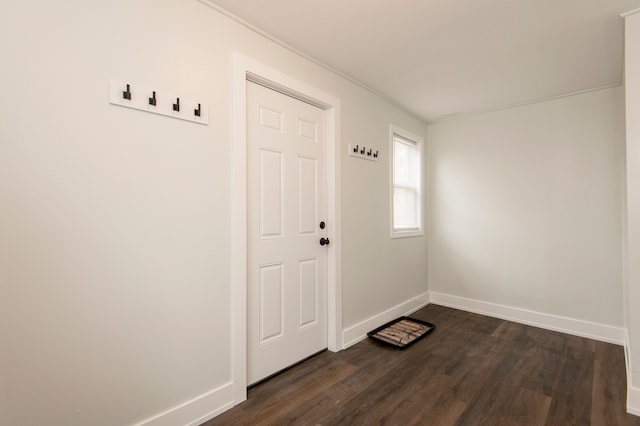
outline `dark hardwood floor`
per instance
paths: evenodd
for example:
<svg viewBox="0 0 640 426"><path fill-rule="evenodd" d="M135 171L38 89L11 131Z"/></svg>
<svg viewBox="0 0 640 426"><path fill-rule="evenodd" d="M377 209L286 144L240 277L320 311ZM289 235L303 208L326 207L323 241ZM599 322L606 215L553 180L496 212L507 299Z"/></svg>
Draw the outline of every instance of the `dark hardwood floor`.
<svg viewBox="0 0 640 426"><path fill-rule="evenodd" d="M437 324L436 331L404 351L383 346L367 339L340 353L325 352L249 390L248 400L204 424L208 426L221 425L447 425L640 425L640 418L626 413L626 383L623 347L434 305L428 305L411 316Z"/></svg>

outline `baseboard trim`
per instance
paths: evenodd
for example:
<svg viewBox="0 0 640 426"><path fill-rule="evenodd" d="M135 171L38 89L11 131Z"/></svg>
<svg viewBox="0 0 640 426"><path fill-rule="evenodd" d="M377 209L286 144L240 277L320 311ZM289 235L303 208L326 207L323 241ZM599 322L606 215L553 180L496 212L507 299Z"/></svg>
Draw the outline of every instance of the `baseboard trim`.
<svg viewBox="0 0 640 426"><path fill-rule="evenodd" d="M619 345L625 345L625 330L622 328L574 319L520 308L513 307L431 291L429 302L435 304L507 320L551 330Z"/></svg>
<svg viewBox="0 0 640 426"><path fill-rule="evenodd" d="M627 330L625 328L625 345L624 347L626 371L627 383L627 412L640 417L640 388L633 387L633 377L632 370L633 372L630 350L630 338Z"/></svg>
<svg viewBox="0 0 640 426"><path fill-rule="evenodd" d="M353 326L344 329L343 334L344 349L354 345L367 337L366 333L387 322L404 315L408 315L429 304L429 291L419 295L397 305L383 312L373 316Z"/></svg>
<svg viewBox="0 0 640 426"><path fill-rule="evenodd" d="M198 426L233 407L233 384L230 382L195 398L166 411L134 425L137 426L174 426L178 425L191 426Z"/></svg>
<svg viewBox="0 0 640 426"><path fill-rule="evenodd" d="M640 389L629 385L627 395L627 412L636 416L640 416Z"/></svg>

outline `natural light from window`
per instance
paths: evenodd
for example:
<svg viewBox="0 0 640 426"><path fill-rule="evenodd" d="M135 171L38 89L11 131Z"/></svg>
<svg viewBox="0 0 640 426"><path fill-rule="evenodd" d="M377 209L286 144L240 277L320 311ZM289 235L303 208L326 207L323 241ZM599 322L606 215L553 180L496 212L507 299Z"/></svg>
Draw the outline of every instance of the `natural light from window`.
<svg viewBox="0 0 640 426"><path fill-rule="evenodd" d="M392 125L391 131L392 159L392 180L391 184L392 194L392 204L391 209L392 223L391 238L423 235L421 219L421 164L422 138L405 131Z"/></svg>

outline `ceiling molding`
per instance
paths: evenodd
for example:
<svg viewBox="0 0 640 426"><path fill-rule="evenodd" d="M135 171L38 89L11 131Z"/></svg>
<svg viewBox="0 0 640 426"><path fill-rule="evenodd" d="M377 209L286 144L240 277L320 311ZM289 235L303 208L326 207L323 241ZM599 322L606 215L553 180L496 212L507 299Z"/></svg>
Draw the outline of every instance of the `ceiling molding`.
<svg viewBox="0 0 640 426"><path fill-rule="evenodd" d="M407 94L407 99L414 104L411 108L407 106L396 97L391 94L387 95L355 77L337 69L316 58L305 53L223 7L219 3L225 4L225 1L215 0L197 0L199 2L261 37L305 60L329 72L333 75L338 76L380 98L424 124L429 125L455 120L481 114L529 105L620 86L624 81L624 55L620 59L621 65L618 72L613 71L606 79L600 79L600 85L608 80L609 84L588 88L598 79L588 79L580 84L566 84L562 87L556 88L563 94L557 95L552 94L555 90L543 90L539 92L540 98L532 99L528 96L526 91L516 91L510 99L502 99L503 103L498 99L484 100L484 105L494 105L486 108L482 108L482 103L470 104L466 106L450 107L451 113L446 115L447 110L434 111L433 117L428 114L424 116L417 112L426 103L425 99ZM625 17L640 13L640 8L620 14L616 11L617 16ZM448 102L450 97L445 93L439 96ZM232 3L227 3L233 11ZM455 60L450 67L456 65ZM455 99L451 101L455 104Z"/></svg>
<svg viewBox="0 0 640 426"><path fill-rule="evenodd" d="M622 83L617 83L613 84L607 85L595 88L572 92L551 97L542 98L534 100L492 108L477 111L468 113L457 114L434 120L428 122L427 125L433 125L455 120L467 118L473 116L510 109L551 101L573 96L580 95L603 90L614 88L622 86Z"/></svg>
<svg viewBox="0 0 640 426"><path fill-rule="evenodd" d="M623 18L640 13L640 8L625 12L620 15L623 17Z"/></svg>
<svg viewBox="0 0 640 426"><path fill-rule="evenodd" d="M216 4L210 0L197 0L197 1L223 15L229 18L253 32L305 59L317 65L334 74L339 76L360 87L381 98L420 122L425 124L429 124L429 122L408 110L398 102L373 88L363 83L355 78L344 73L300 51L236 15Z"/></svg>

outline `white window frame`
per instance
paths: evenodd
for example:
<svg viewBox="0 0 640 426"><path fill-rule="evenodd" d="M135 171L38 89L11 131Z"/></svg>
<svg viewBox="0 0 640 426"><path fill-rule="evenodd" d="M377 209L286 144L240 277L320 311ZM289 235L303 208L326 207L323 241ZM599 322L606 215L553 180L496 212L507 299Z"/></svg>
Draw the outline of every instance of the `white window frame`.
<svg viewBox="0 0 640 426"><path fill-rule="evenodd" d="M390 126L389 148L390 168L389 178L390 184L390 232L391 238L398 238L424 236L423 215L423 176L424 164L423 152L424 138L392 124ZM394 227L394 189L395 185L394 178L394 167L395 163L394 158L394 153L395 149L394 140L396 136L416 144L418 152L419 164L417 213L418 229L402 230L396 230Z"/></svg>

